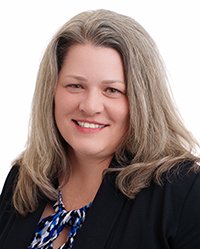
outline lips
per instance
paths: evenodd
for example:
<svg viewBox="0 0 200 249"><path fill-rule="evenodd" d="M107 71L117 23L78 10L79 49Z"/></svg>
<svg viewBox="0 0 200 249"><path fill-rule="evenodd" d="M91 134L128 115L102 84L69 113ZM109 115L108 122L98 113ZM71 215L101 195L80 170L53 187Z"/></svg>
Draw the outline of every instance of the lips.
<svg viewBox="0 0 200 249"><path fill-rule="evenodd" d="M108 125L95 122L84 121L80 120L82 121L76 120L72 120L74 123L83 128L94 129L101 129L107 126L108 126Z"/></svg>

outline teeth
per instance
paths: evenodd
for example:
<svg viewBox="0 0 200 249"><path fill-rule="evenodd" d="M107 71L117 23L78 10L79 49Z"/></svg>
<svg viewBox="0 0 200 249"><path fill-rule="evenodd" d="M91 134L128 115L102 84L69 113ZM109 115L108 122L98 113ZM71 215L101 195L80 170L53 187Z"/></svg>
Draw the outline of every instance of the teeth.
<svg viewBox="0 0 200 249"><path fill-rule="evenodd" d="M100 125L92 123L84 122L77 121L78 125L85 128L89 128L93 129L102 128L104 127L104 125Z"/></svg>

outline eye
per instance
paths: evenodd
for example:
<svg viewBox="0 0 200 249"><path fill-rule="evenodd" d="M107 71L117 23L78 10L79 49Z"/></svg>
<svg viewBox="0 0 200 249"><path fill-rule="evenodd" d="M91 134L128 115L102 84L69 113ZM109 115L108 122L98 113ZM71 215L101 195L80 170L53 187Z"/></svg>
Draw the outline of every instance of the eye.
<svg viewBox="0 0 200 249"><path fill-rule="evenodd" d="M83 90L83 86L80 84L73 83L71 84L67 84L66 83L65 88L68 88L66 89L70 92L79 92Z"/></svg>
<svg viewBox="0 0 200 249"><path fill-rule="evenodd" d="M122 90L115 88L111 87L107 87L109 88L106 88L105 93L106 91L106 94L113 97L117 97L123 94L124 95L125 94Z"/></svg>

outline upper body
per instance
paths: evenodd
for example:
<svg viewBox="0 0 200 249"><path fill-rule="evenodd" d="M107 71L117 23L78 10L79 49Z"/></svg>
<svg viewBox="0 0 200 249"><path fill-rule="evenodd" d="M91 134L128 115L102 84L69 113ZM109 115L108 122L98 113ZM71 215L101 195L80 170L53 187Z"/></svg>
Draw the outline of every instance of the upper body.
<svg viewBox="0 0 200 249"><path fill-rule="evenodd" d="M199 248L200 242L200 218L199 214L200 206L200 197L199 193L200 185L200 174L196 174L188 171L191 167L191 163L184 163L179 166L180 169L178 174L171 174L168 180L164 181L163 186L159 186L152 182L150 186L140 192L135 200L131 200L119 192L115 185L115 175L112 173L105 176L91 207L86 217L86 219L75 240L73 248L108 249L127 249L131 248L150 249L175 249L179 248L184 249L195 249ZM2 193L0 204L0 243L2 249L11 249L15 248L26 249L33 238L36 226L48 201L42 198L36 211L24 217L17 215L11 204L13 185L17 177L18 171L18 166L14 166L7 180Z"/></svg>
<svg viewBox="0 0 200 249"><path fill-rule="evenodd" d="M80 13L64 24L51 41L45 52L39 69L33 101L30 132L25 150L16 161L17 166L13 167L2 193L0 211L0 243L2 248L9 249L14 247L22 249L30 246L37 236L37 232L42 223L44 227L41 233L51 230L50 222L42 222L54 216L53 204L58 197L58 192L62 194L62 202L66 210L79 210L91 203L85 219L75 238L68 248L145 248L180 248L184 249L197 248L199 243L200 222L198 213L200 202L199 174L200 168L198 164L200 159L193 151L197 144L180 119L169 93L165 71L155 43L141 25L131 18L111 11L99 10ZM54 237L54 232L50 233L53 249L62 248L67 239L71 241L71 230L68 225L59 228L61 233ZM181 167L179 173L175 174L177 168ZM57 221L64 217L60 216ZM48 248L43 245L42 249Z"/></svg>

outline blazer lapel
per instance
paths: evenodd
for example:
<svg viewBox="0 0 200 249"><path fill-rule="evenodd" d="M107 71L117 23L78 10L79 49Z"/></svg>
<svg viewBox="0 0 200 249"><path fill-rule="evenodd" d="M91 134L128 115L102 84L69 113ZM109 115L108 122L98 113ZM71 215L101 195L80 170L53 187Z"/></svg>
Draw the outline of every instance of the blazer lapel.
<svg viewBox="0 0 200 249"><path fill-rule="evenodd" d="M108 173L104 178L102 183L90 209L86 217L86 219L82 227L78 233L74 243L73 249L84 249L88 248L93 249L103 249L108 239L114 225L127 198L116 189L115 184L115 178L112 173Z"/></svg>

